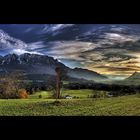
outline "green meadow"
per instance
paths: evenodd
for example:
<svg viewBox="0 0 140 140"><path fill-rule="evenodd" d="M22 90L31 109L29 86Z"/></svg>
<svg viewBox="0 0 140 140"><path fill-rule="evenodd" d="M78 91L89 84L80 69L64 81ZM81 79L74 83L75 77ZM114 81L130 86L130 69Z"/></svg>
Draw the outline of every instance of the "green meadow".
<svg viewBox="0 0 140 140"><path fill-rule="evenodd" d="M94 91L90 90L66 90L62 91L63 95L69 95L79 97L75 99L61 99L57 100L55 99L51 99L51 93L46 91L38 92L32 95L30 95L28 99L0 99L0 116L135 116L133 115L138 116L140 115L140 97L138 94L134 95L130 95L118 97L104 98L88 98L88 96L92 95ZM42 98L39 98L39 95L42 95Z"/></svg>

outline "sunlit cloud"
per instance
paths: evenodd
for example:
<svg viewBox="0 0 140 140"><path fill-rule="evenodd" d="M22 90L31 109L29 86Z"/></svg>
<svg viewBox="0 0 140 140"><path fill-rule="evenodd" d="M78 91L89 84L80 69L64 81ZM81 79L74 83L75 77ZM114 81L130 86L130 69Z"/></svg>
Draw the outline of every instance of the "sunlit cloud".
<svg viewBox="0 0 140 140"><path fill-rule="evenodd" d="M19 55L26 53L35 54L44 55L38 52L34 51L29 52L31 51L27 51L20 49L15 49L10 52L13 53Z"/></svg>
<svg viewBox="0 0 140 140"><path fill-rule="evenodd" d="M81 56L81 55L83 52L91 50L95 48L96 46L95 47L94 43L85 42L73 41L64 41L60 42L55 42L53 43L51 48L50 49L47 53L50 55L54 56L55 58L57 55L58 59L66 59L64 58L71 59L75 59L75 61L78 60L84 60Z"/></svg>

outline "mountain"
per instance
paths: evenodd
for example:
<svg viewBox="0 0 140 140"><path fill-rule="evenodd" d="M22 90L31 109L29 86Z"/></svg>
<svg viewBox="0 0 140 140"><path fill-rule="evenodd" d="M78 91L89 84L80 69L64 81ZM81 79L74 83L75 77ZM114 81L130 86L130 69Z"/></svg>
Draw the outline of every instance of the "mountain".
<svg viewBox="0 0 140 140"><path fill-rule="evenodd" d="M75 69L70 69L68 73L68 74L70 77L79 78L77 79L81 78L89 80L99 81L102 80L107 80L107 77L100 74L96 72L85 69L79 68L73 68Z"/></svg>
<svg viewBox="0 0 140 140"><path fill-rule="evenodd" d="M127 80L132 81L138 82L139 80L140 82L140 73L136 72L135 72L125 80L129 81Z"/></svg>
<svg viewBox="0 0 140 140"><path fill-rule="evenodd" d="M125 85L140 85L140 73L139 72L135 72L127 78L123 80L117 81L117 84L115 81L114 84Z"/></svg>
<svg viewBox="0 0 140 140"><path fill-rule="evenodd" d="M55 67L61 67L62 69L66 69L68 68L57 60L47 56L34 54L24 53L26 54L19 55L13 54L9 54L3 57L1 55L0 60L0 67L1 71L7 71L7 72L15 70L21 70L25 72L25 73L32 74L49 74L54 75L55 73Z"/></svg>
<svg viewBox="0 0 140 140"><path fill-rule="evenodd" d="M108 78L97 73L93 71L88 70L80 68L76 68L72 69L66 66L62 63L52 57L51 57L44 55L33 54L25 53L26 54L19 55L13 54L9 54L5 56L0 56L0 74L5 73L13 71L18 70L24 71L27 75L55 75L55 68L58 67L59 67L63 70L61 71L65 71L65 73L68 77L80 79L93 80L104 80Z"/></svg>

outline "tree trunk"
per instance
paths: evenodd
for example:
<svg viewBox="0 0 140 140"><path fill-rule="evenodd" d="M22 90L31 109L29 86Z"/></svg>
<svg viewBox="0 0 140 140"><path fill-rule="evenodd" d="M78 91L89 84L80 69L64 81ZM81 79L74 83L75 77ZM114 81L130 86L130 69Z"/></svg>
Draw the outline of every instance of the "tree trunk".
<svg viewBox="0 0 140 140"><path fill-rule="evenodd" d="M59 80L59 74L57 72L56 79L56 97L58 100L60 93Z"/></svg>

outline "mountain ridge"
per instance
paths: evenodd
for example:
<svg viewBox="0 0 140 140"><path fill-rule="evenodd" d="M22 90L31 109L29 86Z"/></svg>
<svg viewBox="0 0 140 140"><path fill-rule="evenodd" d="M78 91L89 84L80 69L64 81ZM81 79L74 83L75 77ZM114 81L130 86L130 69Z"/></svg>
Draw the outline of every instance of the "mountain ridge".
<svg viewBox="0 0 140 140"><path fill-rule="evenodd" d="M140 80L140 73L136 71L134 73L127 78L125 79L128 80Z"/></svg>
<svg viewBox="0 0 140 140"><path fill-rule="evenodd" d="M97 80L104 80L108 78L96 72L85 69L79 68L75 68L73 69L66 66L62 63L52 57L46 55L32 54L26 53L19 55L12 53L14 54L9 54L4 56L0 56L0 71L1 73L7 71L12 72L10 71L18 70L22 70L29 74L46 74L55 75L55 68L57 67L61 67L63 71L64 70L65 70L68 76L71 77L80 79L84 78L83 79L96 81Z"/></svg>

